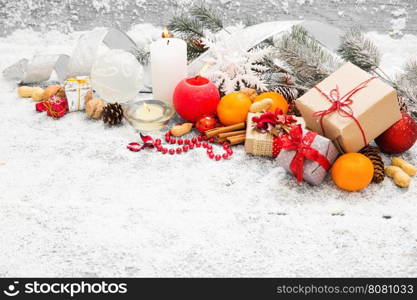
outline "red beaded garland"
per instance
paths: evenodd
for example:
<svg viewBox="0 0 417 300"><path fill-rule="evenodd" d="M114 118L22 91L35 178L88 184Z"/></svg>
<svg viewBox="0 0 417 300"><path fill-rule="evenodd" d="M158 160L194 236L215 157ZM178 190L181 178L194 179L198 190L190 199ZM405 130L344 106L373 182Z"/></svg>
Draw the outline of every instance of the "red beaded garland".
<svg viewBox="0 0 417 300"><path fill-rule="evenodd" d="M226 160L234 153L227 142L223 143L222 147L225 152L222 155L213 153L213 146L208 143L214 143L214 138L208 138L205 136L200 135L196 137L189 139L180 139L182 138L175 139L171 134L169 130L164 136L165 142L172 145L177 144L181 147L174 149L169 149L162 146L162 140L158 138L154 142L149 145L150 148L154 147L159 152L164 155L168 153L171 155L177 154L181 154L187 152L192 149L202 147L206 149L207 154L210 159L214 159L219 162L222 158ZM135 152L140 151L144 147L140 148L140 143L132 143L128 145L128 149Z"/></svg>

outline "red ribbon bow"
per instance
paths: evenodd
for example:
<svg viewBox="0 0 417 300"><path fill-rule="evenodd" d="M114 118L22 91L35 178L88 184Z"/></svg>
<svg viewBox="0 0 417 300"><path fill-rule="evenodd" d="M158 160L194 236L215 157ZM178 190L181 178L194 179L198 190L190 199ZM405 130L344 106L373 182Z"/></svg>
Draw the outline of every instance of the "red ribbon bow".
<svg viewBox="0 0 417 300"><path fill-rule="evenodd" d="M325 134L325 130L323 124L323 117L336 111L337 111L340 116L344 117L348 117L353 119L357 125L360 131L364 141L364 145L366 146L367 142L365 133L359 121L355 117L352 108L349 106L354 102L351 98L354 94L367 87L367 84L371 81L376 78L375 76L364 81L348 92L344 95L340 97L340 91L338 85L336 85L336 88L331 90L328 95L317 86L313 87L330 102L333 104L326 110L318 111L313 114L313 116L320 117L320 126L324 136Z"/></svg>
<svg viewBox="0 0 417 300"><path fill-rule="evenodd" d="M282 110L277 108L275 112L266 112L259 116L254 116L252 119L253 122L256 123L255 126L258 130L265 132L269 132L272 128L273 127L279 125L291 127L294 125L292 124L297 122L297 120L291 115L284 114Z"/></svg>
<svg viewBox="0 0 417 300"><path fill-rule="evenodd" d="M155 143L152 137L150 136L145 136L141 133L140 135L143 143L142 145L139 143L135 142L129 143L127 147L130 151L137 152L142 150L143 149L147 148L151 149L155 147Z"/></svg>
<svg viewBox="0 0 417 300"><path fill-rule="evenodd" d="M281 137L280 141L281 145L280 144L281 149L291 151L296 151L296 153L292 160L290 164L290 168L295 177L296 177L297 181L302 182L303 180L304 164L304 160L306 159L317 162L322 167L327 171L329 170L331 166L329 160L317 150L311 147L311 145L318 133L308 131L303 138L303 131L301 125L297 125L290 130L289 135L285 135Z"/></svg>

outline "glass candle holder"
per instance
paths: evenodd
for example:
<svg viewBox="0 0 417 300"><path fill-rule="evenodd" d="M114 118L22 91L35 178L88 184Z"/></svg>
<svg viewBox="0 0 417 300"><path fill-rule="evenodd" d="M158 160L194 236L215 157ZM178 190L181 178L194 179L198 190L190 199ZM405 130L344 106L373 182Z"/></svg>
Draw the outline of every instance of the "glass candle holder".
<svg viewBox="0 0 417 300"><path fill-rule="evenodd" d="M156 131L164 128L175 113L175 111L172 106L163 101L157 100L140 100L128 105L125 112L125 117L131 124L134 128L140 131Z"/></svg>

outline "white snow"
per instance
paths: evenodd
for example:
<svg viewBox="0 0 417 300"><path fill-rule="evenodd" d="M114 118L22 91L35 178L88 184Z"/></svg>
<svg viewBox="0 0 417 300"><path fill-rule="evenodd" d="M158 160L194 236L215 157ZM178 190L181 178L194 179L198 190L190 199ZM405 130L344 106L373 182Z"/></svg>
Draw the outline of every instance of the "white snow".
<svg viewBox="0 0 417 300"><path fill-rule="evenodd" d="M246 155L241 146L234 148L235 154L229 161L210 161L201 149L177 156L166 156L150 151L132 153L125 148L129 142L138 140L138 134L126 123L121 127L108 128L100 121L88 120L82 112L71 113L57 121L34 111L34 102L16 97L15 84L0 78L0 121L0 276L7 276L327 276L417 276L417 182L415 178L409 189L398 189L389 178L379 185L373 184L361 192L349 193L337 189L330 179L318 187L298 183L271 159ZM80 31L67 35L56 32L41 34L25 29L0 39L0 70L22 57L30 57L36 53L71 53ZM383 34L368 33L384 53L382 65L385 71L392 75L417 46L417 37L406 35L397 41ZM416 165L417 145L403 156Z"/></svg>

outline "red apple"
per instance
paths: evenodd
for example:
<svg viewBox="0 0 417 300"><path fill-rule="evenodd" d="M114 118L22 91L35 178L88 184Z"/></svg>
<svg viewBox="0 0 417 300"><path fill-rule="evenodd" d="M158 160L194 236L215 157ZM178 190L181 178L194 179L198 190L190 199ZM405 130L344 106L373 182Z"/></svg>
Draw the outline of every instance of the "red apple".
<svg viewBox="0 0 417 300"><path fill-rule="evenodd" d="M220 100L220 95L217 86L208 79L201 76L194 77L182 80L177 86L174 92L173 101L174 106L178 114L184 119L191 122L195 122L204 116L216 114L217 106Z"/></svg>
<svg viewBox="0 0 417 300"><path fill-rule="evenodd" d="M406 112L402 112L402 118L374 140L376 143L383 152L391 154L397 154L405 152L413 146L417 139L417 124L413 118Z"/></svg>

